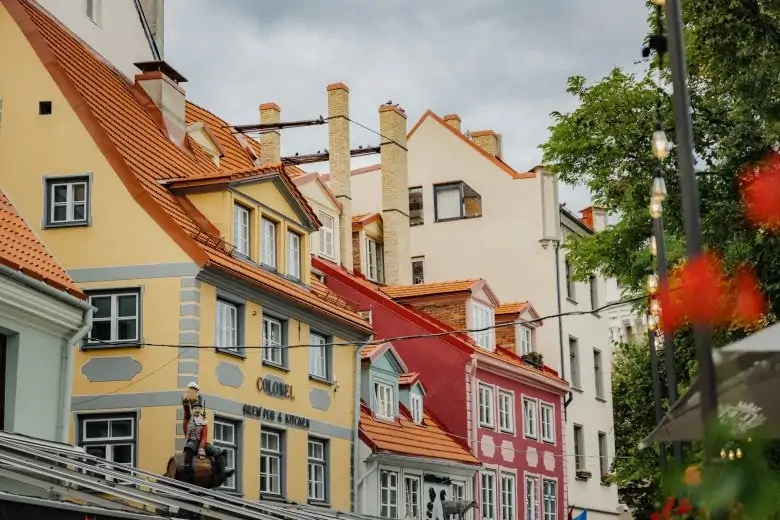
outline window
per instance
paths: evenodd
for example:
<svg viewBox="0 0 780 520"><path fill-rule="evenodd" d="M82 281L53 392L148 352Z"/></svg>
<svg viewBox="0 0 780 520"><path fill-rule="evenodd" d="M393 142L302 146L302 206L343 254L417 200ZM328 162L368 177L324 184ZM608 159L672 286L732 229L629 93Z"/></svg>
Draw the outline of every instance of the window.
<svg viewBox="0 0 780 520"><path fill-rule="evenodd" d="M276 268L276 253L277 249L276 244L276 223L266 219L262 219L262 240L261 263L272 268Z"/></svg>
<svg viewBox="0 0 780 520"><path fill-rule="evenodd" d="M384 267L383 248L381 244L370 238L366 238L366 275L370 280L381 283L384 281Z"/></svg>
<svg viewBox="0 0 780 520"><path fill-rule="evenodd" d="M453 482L451 488L452 500L456 501L459 500L465 500L466 498L465 491L466 487L464 483Z"/></svg>
<svg viewBox="0 0 780 520"><path fill-rule="evenodd" d="M129 290L115 293L94 292L89 295L89 304L96 308L93 317L93 322L88 343L94 345L124 343L140 343L140 290Z"/></svg>
<svg viewBox="0 0 780 520"><path fill-rule="evenodd" d="M424 284L424 257L416 257L412 259L412 284Z"/></svg>
<svg viewBox="0 0 780 520"><path fill-rule="evenodd" d="M283 473L283 466L282 466L284 446L283 445L283 433L267 429L263 426L261 433L261 449L260 490L261 494L281 496L283 493L282 485Z"/></svg>
<svg viewBox="0 0 780 520"><path fill-rule="evenodd" d="M423 208L423 198L422 187L413 187L409 189L409 210L410 226L422 225L424 223Z"/></svg>
<svg viewBox="0 0 780 520"><path fill-rule="evenodd" d="M300 235L292 231L288 231L287 236L287 247L286 262L287 266L286 273L289 277L299 280L301 279L301 239Z"/></svg>
<svg viewBox="0 0 780 520"><path fill-rule="evenodd" d="M578 471L586 469L584 447L584 434L583 427L575 424L574 427L574 445L575 465L575 469Z"/></svg>
<svg viewBox="0 0 780 520"><path fill-rule="evenodd" d="M581 385L580 376L578 350L578 340L570 336L569 339L570 374L571 385L575 388L580 388Z"/></svg>
<svg viewBox="0 0 780 520"><path fill-rule="evenodd" d="M568 259L565 259L565 270L566 292L566 297L572 300L575 300L575 283L573 279L573 270L571 265Z"/></svg>
<svg viewBox="0 0 780 520"><path fill-rule="evenodd" d="M479 303L472 301L473 321L473 327L472 338L476 344L486 350L493 351L493 341L494 329L490 328L494 325L494 313L493 309Z"/></svg>
<svg viewBox="0 0 780 520"><path fill-rule="evenodd" d="M404 488L405 506L404 517L407 519L420 519L420 507L421 479L417 476L404 476Z"/></svg>
<svg viewBox="0 0 780 520"><path fill-rule="evenodd" d="M98 24L99 22L98 18L99 14L99 4L100 0L85 0L86 4L85 7L85 11L87 16L93 23Z"/></svg>
<svg viewBox="0 0 780 520"><path fill-rule="evenodd" d="M524 437L536 440L538 435L537 428L537 400L523 397Z"/></svg>
<svg viewBox="0 0 780 520"><path fill-rule="evenodd" d="M607 434L603 432L599 432L598 435L599 450L600 472L601 470L600 476L604 476L609 475L610 469L607 440Z"/></svg>
<svg viewBox="0 0 780 520"><path fill-rule="evenodd" d="M216 347L219 349L239 353L240 346L239 331L239 320L238 322L239 313L238 306L223 300L218 299L216 310Z"/></svg>
<svg viewBox="0 0 780 520"><path fill-rule="evenodd" d="M435 218L437 222L456 219L480 217L482 213L482 209L481 198L479 194L463 182L434 185L434 194Z"/></svg>
<svg viewBox="0 0 780 520"><path fill-rule="evenodd" d="M360 310L359 315L370 324L372 324L372 312L373 311L370 310L366 311L361 311Z"/></svg>
<svg viewBox="0 0 780 520"><path fill-rule="evenodd" d="M542 403L540 409L541 419L542 441L555 444L555 431L554 406L552 405Z"/></svg>
<svg viewBox="0 0 780 520"><path fill-rule="evenodd" d="M595 389L596 397L604 400L604 383L602 363L602 357L601 353L598 349L594 349L593 353L594 365Z"/></svg>
<svg viewBox="0 0 780 520"><path fill-rule="evenodd" d="M263 362L272 364L283 367L285 366L286 356L284 351L283 332L283 325L281 321L265 316L263 318L262 338L263 354Z"/></svg>
<svg viewBox="0 0 780 520"><path fill-rule="evenodd" d="M515 520L516 516L515 479L514 475L506 473L502 473L501 478L501 496L502 520Z"/></svg>
<svg viewBox="0 0 780 520"><path fill-rule="evenodd" d="M411 413L412 419L416 424L421 424L423 420L423 400L420 395L412 394L410 397Z"/></svg>
<svg viewBox="0 0 780 520"><path fill-rule="evenodd" d="M250 243L249 239L250 233L250 222L249 218L250 214L248 209L238 204L234 205L234 233L233 244L237 253L247 256L250 256Z"/></svg>
<svg viewBox="0 0 780 520"><path fill-rule="evenodd" d="M66 226L81 226L89 224L90 200L90 181L89 177L72 177L68 178L46 178L46 225L51 227Z"/></svg>
<svg viewBox="0 0 780 520"><path fill-rule="evenodd" d="M598 281L597 277L592 273L589 277L590 298L591 308L594 312L598 310L599 306L598 289Z"/></svg>
<svg viewBox="0 0 780 520"><path fill-rule="evenodd" d="M237 470L237 460L239 460L238 434L239 424L236 422L217 417L215 417L213 438L214 444L217 448L226 450L226 470ZM222 487L231 490L237 490L237 479L238 471L224 482Z"/></svg>
<svg viewBox="0 0 780 520"><path fill-rule="evenodd" d="M323 256L335 260L335 251L334 238L336 235L336 225L334 217L327 213L320 211L318 216L322 224L318 232L319 244L319 253Z"/></svg>
<svg viewBox="0 0 780 520"><path fill-rule="evenodd" d="M393 387L387 384L377 382L375 385L376 417L383 419L390 420L394 419Z"/></svg>
<svg viewBox="0 0 780 520"><path fill-rule="evenodd" d="M552 480L545 480L543 482L543 520L557 520L557 482Z"/></svg>
<svg viewBox="0 0 780 520"><path fill-rule="evenodd" d="M311 376L324 380L330 380L330 346L327 337L318 334L312 333L310 335L309 372Z"/></svg>
<svg viewBox="0 0 780 520"><path fill-rule="evenodd" d="M495 513L496 497L496 478L494 473L485 471L480 473L481 491L481 516L482 520L497 520Z"/></svg>
<svg viewBox="0 0 780 520"><path fill-rule="evenodd" d="M480 384L478 391L479 425L488 428L494 428L494 392L492 387Z"/></svg>
<svg viewBox="0 0 780 520"><path fill-rule="evenodd" d="M137 440L135 424L136 416L131 415L94 416L84 415L79 417L78 428L78 444L84 448L87 454L119 464L131 466L135 465L135 453Z"/></svg>
<svg viewBox="0 0 780 520"><path fill-rule="evenodd" d="M539 499L538 494L539 488L538 483L539 481L537 477L526 476L525 483L525 494L526 516L526 520L539 520Z"/></svg>
<svg viewBox="0 0 780 520"><path fill-rule="evenodd" d="M390 471L380 470L380 517L393 519L398 518L398 473Z"/></svg>
<svg viewBox="0 0 780 520"><path fill-rule="evenodd" d="M527 354L533 352L533 343L532 339L533 337L532 330L529 328L521 325L519 328L520 343L521 349L521 354Z"/></svg>
<svg viewBox="0 0 780 520"><path fill-rule="evenodd" d="M328 456L327 447L327 441L320 439L314 439L310 438L308 441L308 500L325 503L328 499L327 492Z"/></svg>
<svg viewBox="0 0 780 520"><path fill-rule="evenodd" d="M513 396L511 393L503 391L498 391L499 417L499 427L502 432L510 433L514 433L514 405Z"/></svg>

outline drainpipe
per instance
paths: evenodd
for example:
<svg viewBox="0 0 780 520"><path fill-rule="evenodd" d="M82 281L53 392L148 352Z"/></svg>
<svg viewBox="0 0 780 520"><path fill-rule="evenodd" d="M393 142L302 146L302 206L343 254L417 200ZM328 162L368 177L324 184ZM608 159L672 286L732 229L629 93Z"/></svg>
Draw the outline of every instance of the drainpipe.
<svg viewBox="0 0 780 520"><path fill-rule="evenodd" d="M360 467L359 456L359 425L361 405L361 393L360 389L361 373L361 351L373 341L373 335L371 335L368 340L364 343L357 345L355 351L355 371L354 402L353 441L353 451L352 455L353 461L353 468L357 468ZM353 469L352 487L352 513L357 512L358 498L358 494L359 488L368 474L365 475L360 479L355 478Z"/></svg>
<svg viewBox="0 0 780 520"><path fill-rule="evenodd" d="M564 366L565 355L564 344L564 337L562 319L562 303L560 271L560 241L555 239L554 251L555 249L555 261L556 283L557 306L559 339L560 363L561 361L560 378L566 381ZM566 410L573 399L573 393L569 392L564 402L564 414L566 414Z"/></svg>

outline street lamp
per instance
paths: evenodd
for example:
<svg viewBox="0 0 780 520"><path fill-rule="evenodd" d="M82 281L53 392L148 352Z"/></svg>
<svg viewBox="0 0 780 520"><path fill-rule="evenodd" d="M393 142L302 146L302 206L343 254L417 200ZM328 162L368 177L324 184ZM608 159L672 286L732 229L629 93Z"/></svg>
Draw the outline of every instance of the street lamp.
<svg viewBox="0 0 780 520"><path fill-rule="evenodd" d="M650 355L652 385L654 400L654 408L656 420L659 424L663 417L661 402L662 397L661 392L658 360L656 348L656 336L659 322L658 317L648 313L647 318ZM662 473L666 473L667 465L666 444L660 441L659 446L659 460Z"/></svg>

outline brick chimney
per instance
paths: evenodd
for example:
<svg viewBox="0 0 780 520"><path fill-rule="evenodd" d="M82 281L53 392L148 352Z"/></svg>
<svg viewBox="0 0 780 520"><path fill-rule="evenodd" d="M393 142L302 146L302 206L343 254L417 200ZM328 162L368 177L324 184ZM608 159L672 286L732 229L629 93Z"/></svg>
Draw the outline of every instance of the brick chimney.
<svg viewBox="0 0 780 520"><path fill-rule="evenodd" d="M594 227L593 214L593 206L588 206L580 211L582 221L592 228Z"/></svg>
<svg viewBox="0 0 780 520"><path fill-rule="evenodd" d="M349 89L344 83L335 83L327 86L328 109L329 153L329 165L330 181L329 185L342 207L341 214L339 218L339 230L340 262L349 271L353 271L353 259L351 209L351 167L350 144L349 97Z"/></svg>
<svg viewBox="0 0 780 520"><path fill-rule="evenodd" d="M460 132L462 131L462 121L459 115L455 114L448 114L443 117L443 120L450 126Z"/></svg>
<svg viewBox="0 0 780 520"><path fill-rule="evenodd" d="M386 104L379 107L381 144L382 219L384 235L385 281L387 285L411 285L412 281L409 228L408 169L406 148L407 118L405 111L397 105Z"/></svg>
<svg viewBox="0 0 780 520"><path fill-rule="evenodd" d="M502 154L501 145L501 136L492 130L483 130L481 131L475 131L471 133L472 141L484 151L490 155L500 159Z"/></svg>
<svg viewBox="0 0 780 520"><path fill-rule="evenodd" d="M597 206L589 206L579 211L583 221L596 231L598 232L602 231L606 228L608 215L606 210Z"/></svg>
<svg viewBox="0 0 780 520"><path fill-rule="evenodd" d="M187 81L184 77L164 61L152 61L148 62L139 62L134 64L142 73L135 75L135 81L149 97L162 117L161 122L170 139L179 146L183 146L186 133L185 111L186 107L186 94L181 84Z"/></svg>
<svg viewBox="0 0 780 520"><path fill-rule="evenodd" d="M271 131L265 131L260 134L261 154L261 165L279 163L281 159L281 138L279 129ZM280 122L280 107L274 102L261 104L259 108L260 124L272 124Z"/></svg>

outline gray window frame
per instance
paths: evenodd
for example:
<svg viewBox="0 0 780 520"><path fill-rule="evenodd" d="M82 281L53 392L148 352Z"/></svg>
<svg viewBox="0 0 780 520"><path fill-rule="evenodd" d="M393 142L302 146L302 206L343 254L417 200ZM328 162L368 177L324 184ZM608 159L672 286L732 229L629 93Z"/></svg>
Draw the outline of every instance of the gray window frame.
<svg viewBox="0 0 780 520"><path fill-rule="evenodd" d="M227 448L234 449L235 453L234 459L235 471L234 477L235 487L220 487L220 491L226 491L232 493L241 493L243 484L242 478L243 470L242 466L243 444L243 420L228 417L223 415L214 414L214 430L212 433L212 443L217 448ZM216 425L218 422L231 425L234 430L234 444L230 445L216 439Z"/></svg>
<svg viewBox="0 0 780 520"><path fill-rule="evenodd" d="M93 177L91 171L79 174L56 176L47 175L43 176L43 209L42 228L46 229L80 227L90 227L92 224L92 214L91 216L93 189L92 191ZM53 186L59 184L75 184L78 183L86 183L85 219L81 221L54 222L52 219L53 215L51 211L52 195L51 191Z"/></svg>
<svg viewBox="0 0 780 520"><path fill-rule="evenodd" d="M215 301L214 330L215 335L214 340L214 348L216 352L242 358L246 358L245 340L246 316L246 301L225 293L218 290ZM238 348L235 350L219 346L217 341L218 333L217 321L218 317L218 312L216 312L220 302L236 307L237 313L237 338Z"/></svg>
<svg viewBox="0 0 780 520"><path fill-rule="evenodd" d="M308 371L309 379L327 383L332 383L334 379L333 362L333 337L315 330L310 330L310 339L309 362ZM314 345L311 341L311 336L316 336L323 339L325 343L323 347L325 352L325 377L312 373L311 360L311 351Z"/></svg>
<svg viewBox="0 0 780 520"><path fill-rule="evenodd" d="M287 444L286 431L282 429L275 429L266 427L261 424L261 442L260 446L261 450L261 464L263 454L262 445L262 436L266 433L276 434L279 438L279 494L273 493L265 492L260 489L259 494L260 498L282 498L286 497L287 487L286 483L287 467ZM259 480L258 485L261 485Z"/></svg>
<svg viewBox="0 0 780 520"><path fill-rule="evenodd" d="M131 467L137 467L139 456L139 425L140 413L137 411L125 411L127 412L109 413L77 413L75 419L75 435L76 445L85 448L90 446L128 444L132 444L133 448ZM126 439L118 440L109 440L94 441L84 440L85 426L86 421L109 421L118 419L129 419L133 420L132 441ZM95 474L96 477L103 478L104 476L99 474Z"/></svg>
<svg viewBox="0 0 780 520"><path fill-rule="evenodd" d="M262 347L261 357L262 365L270 367L287 372L289 372L289 349L287 348L289 344L289 329L290 323L289 319L270 313L263 313L261 320L261 342L263 337L263 330L265 326L265 321L270 320L280 323L281 333L281 363L277 363L271 360L265 359L266 349ZM261 346L265 347L264 342Z"/></svg>
<svg viewBox="0 0 780 520"><path fill-rule="evenodd" d="M84 291L87 297L87 302L90 302L92 297L127 295L135 295L137 299L137 339L133 340L119 341L91 341L92 334L92 330L89 331L87 336L82 342L81 350L109 349L116 348L143 347L143 327L144 323L143 316L143 291L141 287L137 286L131 286L129 287L120 287L104 288ZM111 321L115 320L112 314Z"/></svg>
<svg viewBox="0 0 780 520"><path fill-rule="evenodd" d="M608 437L606 432L600 431L598 433L599 461L600 477L604 477L606 475L610 473L609 454Z"/></svg>
<svg viewBox="0 0 780 520"><path fill-rule="evenodd" d="M579 342L577 338L573 336L569 336L569 365L570 383L573 389L581 390L581 374ZM571 349L573 345L575 348Z"/></svg>
<svg viewBox="0 0 780 520"><path fill-rule="evenodd" d="M331 460L330 459L330 443L329 439L317 436L309 435L307 439L307 499L308 503L322 505L329 505L331 500L330 479ZM309 496L309 463L319 464L323 466L324 474L324 498L321 500L313 498ZM308 448L310 442L322 444L324 460L311 459L309 455Z"/></svg>
<svg viewBox="0 0 780 520"><path fill-rule="evenodd" d="M593 353L594 363L593 361L594 373L594 390L597 399L605 400L605 393L604 366L603 368L604 359L600 349L594 348Z"/></svg>
<svg viewBox="0 0 780 520"><path fill-rule="evenodd" d="M585 436L584 427L580 424L573 424L573 438L575 465L575 471L585 471L587 468L585 446Z"/></svg>

